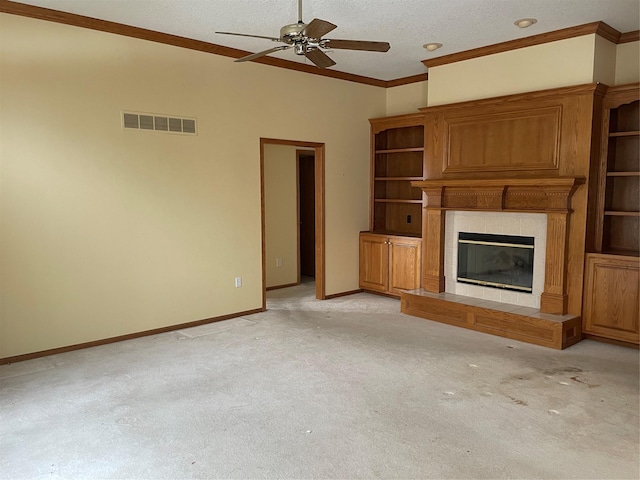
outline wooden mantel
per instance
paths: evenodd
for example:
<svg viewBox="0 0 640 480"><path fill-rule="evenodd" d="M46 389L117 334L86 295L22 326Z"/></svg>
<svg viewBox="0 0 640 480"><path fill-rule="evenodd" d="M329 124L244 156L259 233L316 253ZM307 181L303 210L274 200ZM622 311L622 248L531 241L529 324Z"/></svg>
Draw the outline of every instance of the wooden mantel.
<svg viewBox="0 0 640 480"><path fill-rule="evenodd" d="M411 182L411 186L420 188L424 191L427 197L426 209L501 211L544 213L551 211L569 211L570 207L569 203L571 195L579 183L584 183L584 179L573 177L554 177L550 178L477 179L441 179L418 181Z"/></svg>
<svg viewBox="0 0 640 480"><path fill-rule="evenodd" d="M445 291L444 262L445 210L545 213L547 217L547 232L544 291L541 296L541 312L563 315L567 313L567 302L566 279L568 252L568 221L571 210L570 205L571 196L577 187L585 181L580 177L553 177L549 178L461 179L436 179L411 182L411 185L422 189L426 196L423 219L423 287L427 292L438 293Z"/></svg>

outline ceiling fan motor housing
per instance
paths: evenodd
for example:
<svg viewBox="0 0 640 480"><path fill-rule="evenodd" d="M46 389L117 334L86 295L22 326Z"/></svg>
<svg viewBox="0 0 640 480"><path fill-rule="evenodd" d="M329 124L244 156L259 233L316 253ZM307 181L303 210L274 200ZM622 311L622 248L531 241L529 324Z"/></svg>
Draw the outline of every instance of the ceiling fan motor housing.
<svg viewBox="0 0 640 480"><path fill-rule="evenodd" d="M293 44L303 39L305 35L301 32L303 32L307 25L301 22L300 23L285 25L280 30L280 37L282 41L288 44Z"/></svg>

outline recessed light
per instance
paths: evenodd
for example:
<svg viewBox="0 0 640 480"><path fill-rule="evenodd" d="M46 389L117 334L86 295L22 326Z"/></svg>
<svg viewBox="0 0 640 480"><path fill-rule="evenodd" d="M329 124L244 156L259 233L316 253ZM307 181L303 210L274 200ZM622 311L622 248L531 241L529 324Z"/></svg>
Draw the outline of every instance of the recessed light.
<svg viewBox="0 0 640 480"><path fill-rule="evenodd" d="M440 43L428 43L423 45L423 48L427 49L429 51L434 51L442 47L443 45Z"/></svg>
<svg viewBox="0 0 640 480"><path fill-rule="evenodd" d="M537 23L537 19L533 18L523 18L525 19L520 19L515 21L514 24L520 28L526 28L536 23Z"/></svg>

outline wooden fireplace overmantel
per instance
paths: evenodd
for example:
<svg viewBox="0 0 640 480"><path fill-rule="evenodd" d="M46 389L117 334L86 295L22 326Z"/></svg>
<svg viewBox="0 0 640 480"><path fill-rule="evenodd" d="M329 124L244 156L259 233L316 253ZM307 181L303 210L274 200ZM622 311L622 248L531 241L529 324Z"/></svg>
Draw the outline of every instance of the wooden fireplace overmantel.
<svg viewBox="0 0 640 480"><path fill-rule="evenodd" d="M544 291L541 296L541 312L563 315L567 313L567 288L566 284L567 262L569 255L568 224L571 196L579 185L584 183L584 177L553 177L545 178L465 179L436 179L410 182L413 187L421 188L427 197L423 215L423 289L429 292L440 293L445 291L444 263L445 211L452 210L539 213L547 214L545 277Z"/></svg>

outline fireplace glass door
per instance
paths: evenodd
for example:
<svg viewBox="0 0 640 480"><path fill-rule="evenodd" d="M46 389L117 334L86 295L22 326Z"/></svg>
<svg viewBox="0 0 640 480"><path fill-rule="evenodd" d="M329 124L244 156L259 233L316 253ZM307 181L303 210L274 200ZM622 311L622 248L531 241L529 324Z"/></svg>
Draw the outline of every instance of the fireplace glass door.
<svg viewBox="0 0 640 480"><path fill-rule="evenodd" d="M474 284L483 286L532 293L533 273L534 237L529 237L459 232L458 249L457 281L463 283Z"/></svg>

